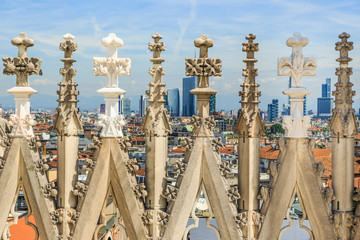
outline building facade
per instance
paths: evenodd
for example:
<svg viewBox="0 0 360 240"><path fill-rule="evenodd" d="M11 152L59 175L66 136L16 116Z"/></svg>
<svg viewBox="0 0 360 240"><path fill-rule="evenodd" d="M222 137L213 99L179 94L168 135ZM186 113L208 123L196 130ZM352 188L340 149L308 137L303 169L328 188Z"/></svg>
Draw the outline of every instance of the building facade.
<svg viewBox="0 0 360 240"><path fill-rule="evenodd" d="M268 104L268 112L267 110L268 116L268 122L272 122L276 120L278 118L279 114L279 104L278 99L274 99L273 98L272 103Z"/></svg>
<svg viewBox="0 0 360 240"><path fill-rule="evenodd" d="M182 116L190 116L190 117L196 114L196 110L195 97L194 95L190 93L191 90L196 88L196 79L194 75L193 77L189 77L183 78L183 90L182 109Z"/></svg>
<svg viewBox="0 0 360 240"><path fill-rule="evenodd" d="M216 95L211 95L210 98L210 103L209 110L211 116L216 110Z"/></svg>
<svg viewBox="0 0 360 240"><path fill-rule="evenodd" d="M118 105L121 105L122 112L121 113L126 116L130 116L131 112L131 99L126 97L125 97L120 100L120 104Z"/></svg>
<svg viewBox="0 0 360 240"><path fill-rule="evenodd" d="M331 88L331 80L330 78L326 78L326 83L324 84L322 84L322 97L317 99L317 113L319 117L330 117L331 115L332 107Z"/></svg>
<svg viewBox="0 0 360 240"><path fill-rule="evenodd" d="M166 101L165 106L168 110L168 114L169 113L171 117L176 117L180 116L180 100L179 89L177 88L173 89L168 89L167 92L167 96L166 94L165 99Z"/></svg>
<svg viewBox="0 0 360 240"><path fill-rule="evenodd" d="M147 99L145 95L141 95L139 101L139 115L140 117L144 117L145 113L146 113L147 103Z"/></svg>

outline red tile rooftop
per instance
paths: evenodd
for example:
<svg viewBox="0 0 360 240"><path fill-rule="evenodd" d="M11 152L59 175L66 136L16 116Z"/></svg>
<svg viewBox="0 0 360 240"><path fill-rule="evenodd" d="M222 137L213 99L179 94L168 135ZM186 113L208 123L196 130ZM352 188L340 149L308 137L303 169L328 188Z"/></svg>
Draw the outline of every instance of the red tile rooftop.
<svg viewBox="0 0 360 240"><path fill-rule="evenodd" d="M10 235L10 240L20 240L31 239L35 239L35 233L34 229L30 226L25 224L25 217L23 217L18 220L18 224L13 225L10 227L10 231L11 237ZM33 215L31 214L28 219L31 223L35 224L35 221Z"/></svg>
<svg viewBox="0 0 360 240"><path fill-rule="evenodd" d="M329 177L332 173L332 149L314 149L313 153L315 158L315 161L323 163L326 171L324 175L321 177ZM277 159L279 152L279 150L275 150L270 147L265 147L260 149L260 158L273 160ZM359 175L360 171L360 163L357 162L357 160L360 160L359 158L355 158L354 167L354 173Z"/></svg>

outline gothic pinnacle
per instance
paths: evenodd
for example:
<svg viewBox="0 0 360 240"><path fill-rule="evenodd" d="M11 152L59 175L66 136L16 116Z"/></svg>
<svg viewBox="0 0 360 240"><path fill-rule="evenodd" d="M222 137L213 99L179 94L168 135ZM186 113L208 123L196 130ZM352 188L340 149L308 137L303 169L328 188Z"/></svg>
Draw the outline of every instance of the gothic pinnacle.
<svg viewBox="0 0 360 240"><path fill-rule="evenodd" d="M241 102L242 108L241 108L235 132L242 137L258 137L263 131L263 126L258 107L259 102L258 98L262 95L258 90L259 84L256 83L255 78L258 74L257 75L257 70L253 65L258 61L254 57L254 52L257 52L259 50L258 43L253 43L257 36L250 34L245 37L248 41L248 42L242 44L243 46L242 51L246 53L246 58L242 61L246 63L246 68L243 69L243 74L242 74L245 78L243 84L241 84L242 90L238 93L241 97Z"/></svg>
<svg viewBox="0 0 360 240"><path fill-rule="evenodd" d="M291 37L286 41L286 45L292 48L292 53L290 57L286 57L278 58L278 76L291 76L291 87L282 93L290 97L290 108L291 116L284 116L283 123L285 130L285 136L291 138L300 138L307 137L307 130L310 126L310 118L303 113L304 97L312 92L308 90L303 86L303 76L315 76L317 64L315 58L311 57L303 57L302 50L310 41L306 38L302 37L300 33L294 33L293 37Z"/></svg>
<svg viewBox="0 0 360 240"><path fill-rule="evenodd" d="M333 109L333 115L331 119L331 125L330 127L333 135L342 137L343 136L352 136L357 133L357 125L354 114L355 112L352 106L353 100L353 96L355 96L355 91L351 90L353 85L350 81L350 77L352 74L352 67L348 67L348 63L353 60L348 56L349 51L353 50L353 42L348 42L347 39L351 36L347 33L343 33L338 36L342 40L337 42L334 49L340 52L340 57L335 60L339 62L339 67L337 68L335 73L338 77L338 81L335 85L336 89L332 94L335 98L335 109Z"/></svg>
<svg viewBox="0 0 360 240"><path fill-rule="evenodd" d="M194 45L200 49L200 58L186 58L185 61L186 68L185 72L186 76L198 76L198 82L197 87L189 92L197 96L197 115L200 117L209 117L209 97L216 94L218 92L216 90L209 88L209 76L221 76L222 67L220 58L208 58L208 48L213 47L213 40L208 38L206 35L201 35L201 37L194 40Z"/></svg>
<svg viewBox="0 0 360 240"><path fill-rule="evenodd" d="M64 40L65 38L65 42L60 43L59 48L62 51L64 51L64 58L60 60L64 63L64 67L60 69L60 73L63 77L62 82L58 84L60 89L56 92L59 96L58 100L59 104L56 115L55 120L54 128L58 134L75 135L79 134L83 131L80 119L79 109L77 107L77 97L80 93L76 89L77 84L74 81L74 76L77 74L76 69L74 69L72 65L76 60L72 58L72 53L77 50L77 44L71 41L76 38L68 33L62 36ZM75 121L75 127L69 127L69 123L73 120Z"/></svg>
<svg viewBox="0 0 360 240"><path fill-rule="evenodd" d="M147 133L151 130L159 133L161 135L165 134L171 131L166 108L164 107L166 91L165 90L165 85L161 77L166 73L160 64L164 61L161 57L161 52L165 50L165 43L159 41L163 37L157 33L151 36L155 42L149 42L148 49L153 52L153 57L149 61L153 62L153 66L149 69L149 73L152 77L152 80L149 84L149 88L146 92L149 98L148 97L149 106L148 106L144 120L144 129ZM164 123L159 125L160 121ZM163 121L160 120L163 119Z"/></svg>
<svg viewBox="0 0 360 240"><path fill-rule="evenodd" d="M131 59L127 58L117 58L117 48L123 46L123 41L117 37L115 33L110 33L108 36L102 39L102 43L107 49L107 57L94 57L93 60L94 63L93 74L97 76L106 76L106 87L98 90L97 92L105 96L105 115L100 115L100 123L103 127L100 137L123 137L122 128L125 124L123 115L119 115L119 103L118 98L127 92L118 87L118 76L130 76L131 63Z"/></svg>
<svg viewBox="0 0 360 240"><path fill-rule="evenodd" d="M34 46L34 40L28 38L25 33L20 33L20 35L12 39L11 42L13 45L18 47L18 57L9 58L9 57L3 58L5 68L4 69L3 73L7 75L16 75L16 87L29 87L29 83L28 76L34 74L38 75L42 75L41 65L42 59L38 58L28 58L28 47Z"/></svg>
<svg viewBox="0 0 360 240"><path fill-rule="evenodd" d="M6 91L15 95L15 99L16 105L14 114L10 116L10 125L13 125L12 135L16 135L29 137L33 137L34 135L31 125L36 124L30 113L30 96L38 92L29 86L29 75L42 75L41 66L42 59L38 58L28 58L28 47L34 46L34 40L28 38L25 33L21 33L18 37L13 38L11 42L13 45L18 47L18 57L7 57L3 58L3 65L5 66L3 73L7 75L16 75L16 86Z"/></svg>

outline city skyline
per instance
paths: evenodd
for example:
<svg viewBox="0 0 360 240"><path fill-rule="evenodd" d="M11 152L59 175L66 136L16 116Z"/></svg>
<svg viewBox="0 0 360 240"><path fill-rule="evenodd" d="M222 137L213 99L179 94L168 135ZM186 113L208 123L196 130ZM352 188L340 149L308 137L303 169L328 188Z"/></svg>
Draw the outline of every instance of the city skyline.
<svg viewBox="0 0 360 240"><path fill-rule="evenodd" d="M335 70L337 54L334 48L338 35L345 31L352 35L349 41L354 41L354 50L349 53L353 60L350 64L354 73L351 78L355 83L354 88L356 92L354 108L358 109L360 105L360 84L356 84L356 79L360 79L360 54L358 50L360 38L360 27L357 23L360 19L357 13L360 8L359 1L331 2L325 1L293 3L281 0L264 2L260 1L186 1L182 2L152 1L137 1L127 4L117 5L115 1L95 2L75 1L77 2L64 1L57 3L45 1L4 1L0 4L0 16L2 27L0 27L0 57L14 57L18 53L16 48L9 42L21 32L26 32L30 38L35 39L35 46L29 49L29 56L42 58L43 76L30 76L30 85L41 94L56 100L57 83L61 81L60 74L62 53L58 48L62 35L68 32L72 33L79 48L73 57L78 61L73 64L78 73L74 78L78 83L80 105L81 109L90 101L95 106L99 106L101 97L96 91L105 85L105 78L92 75L92 57L101 57L106 55L106 50L101 44L101 39L114 31L124 42L124 46L119 49L119 57L128 57L132 59L132 77L119 77L119 86L127 91L127 95L134 96L143 95L151 78L148 74L150 53L146 46L155 32L162 34L167 50L163 53L165 74L164 79L167 88L178 88L182 91L181 80L184 76L184 58L193 57L197 50L193 44L193 40L202 34L206 34L214 40L214 47L209 50L209 56L223 58L223 77L210 78L210 87L218 91L217 98L217 109L231 110L240 108L238 93L243 80L242 69L245 65L242 61L246 56L241 50L244 37L250 32L256 34L260 50L254 55L259 61L256 66L259 73L257 80L260 84L261 98L260 109L266 111L267 104L275 97L279 99L279 106L287 102L287 97L281 93L287 88L287 77L278 77L276 71L277 57L290 56L292 50L285 45L285 40L295 32L302 32L303 36L309 38L310 42L304 50L304 57L316 57L318 62L317 76L304 78L304 85L313 92L307 97L308 109L316 109L317 99L321 90L321 84L325 78L332 78L336 82ZM1 75L0 100L7 97L9 103L13 102L12 97L5 92L16 84L14 76ZM40 98L34 95L31 100ZM96 13L90 9L99 9ZM52 106L56 107L55 100Z"/></svg>

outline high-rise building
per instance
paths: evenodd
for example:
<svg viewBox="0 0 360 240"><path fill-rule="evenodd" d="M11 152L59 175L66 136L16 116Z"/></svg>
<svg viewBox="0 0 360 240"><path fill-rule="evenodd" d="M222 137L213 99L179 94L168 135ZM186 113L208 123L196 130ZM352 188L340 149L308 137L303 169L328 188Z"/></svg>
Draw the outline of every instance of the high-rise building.
<svg viewBox="0 0 360 240"><path fill-rule="evenodd" d="M118 102L119 114L123 114L123 102L122 104L123 95L121 95L117 98L119 99Z"/></svg>
<svg viewBox="0 0 360 240"><path fill-rule="evenodd" d="M214 94L215 95L211 95L210 98L210 103L209 110L211 116L216 110L216 95Z"/></svg>
<svg viewBox="0 0 360 240"><path fill-rule="evenodd" d="M130 116L131 112L131 107L130 109L131 103L131 99L126 97L125 97L121 99L122 110L122 114L125 116Z"/></svg>
<svg viewBox="0 0 360 240"><path fill-rule="evenodd" d="M180 116L180 102L179 89L177 88L173 89L169 89L167 90L167 94L165 97L166 103L165 101L165 106L168 110L168 114L169 113L171 117L176 117Z"/></svg>
<svg viewBox="0 0 360 240"><path fill-rule="evenodd" d="M326 78L326 83L324 84L322 84L322 97L317 99L317 114L319 117L323 117L326 118L331 116L332 105L331 90L331 80L330 78Z"/></svg>
<svg viewBox="0 0 360 240"><path fill-rule="evenodd" d="M290 105L289 104L285 104L284 102L283 106L282 115L281 113L282 116L286 115L290 115Z"/></svg>
<svg viewBox="0 0 360 240"><path fill-rule="evenodd" d="M326 78L326 83L324 84L322 84L322 97L325 98L330 98L331 96L331 78Z"/></svg>
<svg viewBox="0 0 360 240"><path fill-rule="evenodd" d="M196 111L195 96L189 92L196 87L196 79L194 75L193 77L189 77L183 78L183 90L182 109L182 116L192 116L196 114Z"/></svg>
<svg viewBox="0 0 360 240"><path fill-rule="evenodd" d="M279 115L279 110L278 112L279 106L278 99L274 99L273 98L272 103L268 104L268 122L272 122L276 120L277 119Z"/></svg>
<svg viewBox="0 0 360 240"><path fill-rule="evenodd" d="M144 116L146 112L147 104L147 100L146 96L142 95L141 94L139 101L139 117L144 117Z"/></svg>
<svg viewBox="0 0 360 240"><path fill-rule="evenodd" d="M105 104L100 104L100 114L105 114Z"/></svg>

